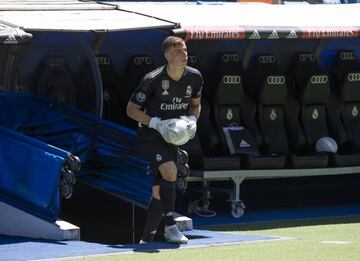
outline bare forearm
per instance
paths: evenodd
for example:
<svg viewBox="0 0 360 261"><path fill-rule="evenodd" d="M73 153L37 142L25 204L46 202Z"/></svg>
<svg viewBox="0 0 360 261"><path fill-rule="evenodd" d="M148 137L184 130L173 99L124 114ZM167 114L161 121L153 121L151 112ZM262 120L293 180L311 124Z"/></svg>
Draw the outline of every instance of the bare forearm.
<svg viewBox="0 0 360 261"><path fill-rule="evenodd" d="M193 115L198 119L200 115L201 109L201 105L199 104L197 105L194 106L194 105L190 107L189 111L189 115Z"/></svg>
<svg viewBox="0 0 360 261"><path fill-rule="evenodd" d="M152 118L145 113L133 103L129 103L127 107L127 115L131 118L140 123L144 125L149 125L149 123L150 119Z"/></svg>

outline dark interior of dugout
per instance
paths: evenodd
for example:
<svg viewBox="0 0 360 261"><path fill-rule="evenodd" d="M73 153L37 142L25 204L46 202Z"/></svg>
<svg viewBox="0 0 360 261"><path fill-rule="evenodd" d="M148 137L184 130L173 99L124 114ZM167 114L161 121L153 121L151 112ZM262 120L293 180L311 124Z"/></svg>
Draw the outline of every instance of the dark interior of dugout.
<svg viewBox="0 0 360 261"><path fill-rule="evenodd" d="M4 84L7 80L3 79L3 89L13 91L29 91L60 100L79 109L99 115L113 122L134 128L134 122L127 118L125 112L126 104L131 93L141 75L130 67L133 57L151 57L153 68L164 63L160 48L161 42L170 33L163 30L138 30L129 32L95 33L33 32L33 41L22 48L15 64L15 77L10 76L6 79L13 79L13 84ZM238 53L246 71L252 57L259 53L269 53L276 56L281 70L288 71L293 56L299 52L319 53L321 68L326 72L330 72L335 61L336 51L341 50L352 50L359 53L360 39L351 39L307 40L253 40L225 41L220 40L198 41L191 41L187 43L191 64L202 72L204 79L204 99L211 104L217 82L217 59L221 53ZM145 211L129 203L110 193L97 189L85 183L80 182L76 185L72 199L62 201L61 217L81 227L82 239L97 242L119 243L137 241L140 236L145 217ZM358 203L360 199L356 191L360 182L358 175L353 175L279 179L246 180L242 183L241 198L246 204L248 212L264 209L271 209L287 207L299 207L311 205ZM227 157L227 151L217 151L218 147L212 147L210 140L202 138L202 133L206 132L214 123L214 116L210 105L209 118L202 117L199 121L199 133L203 154L197 155L201 159L207 154L223 154ZM177 211L188 216L188 203L202 196L202 182L190 183L186 192L178 192ZM209 206L220 214L229 214L228 206L223 204L228 198L228 194L212 192ZM230 181L210 182L210 188L231 189L232 185ZM189 163L194 165L197 160L192 159ZM5 69L6 63L2 62L1 66ZM215 130L215 143L218 138Z"/></svg>

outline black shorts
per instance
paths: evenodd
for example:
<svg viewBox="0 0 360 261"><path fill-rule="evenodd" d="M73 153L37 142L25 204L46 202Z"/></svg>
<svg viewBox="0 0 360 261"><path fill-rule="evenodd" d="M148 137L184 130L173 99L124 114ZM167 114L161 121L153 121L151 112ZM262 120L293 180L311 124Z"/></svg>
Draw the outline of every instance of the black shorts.
<svg viewBox="0 0 360 261"><path fill-rule="evenodd" d="M154 180L153 184L158 185L161 176L158 167L162 164L166 162L172 161L176 163L177 159L177 153L178 147L175 145L167 143L161 136L160 134L155 131L151 130L145 130L139 129L138 132L139 146L140 152L143 157L150 162L150 167L152 168L154 175Z"/></svg>

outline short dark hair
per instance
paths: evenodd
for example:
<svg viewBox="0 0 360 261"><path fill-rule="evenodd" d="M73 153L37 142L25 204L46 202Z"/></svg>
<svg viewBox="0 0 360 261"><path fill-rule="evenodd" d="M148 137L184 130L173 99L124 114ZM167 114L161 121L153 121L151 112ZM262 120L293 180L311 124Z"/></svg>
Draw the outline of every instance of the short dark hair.
<svg viewBox="0 0 360 261"><path fill-rule="evenodd" d="M184 39L181 38L177 36L168 36L162 43L162 52L164 53L171 47L175 47L179 45L180 45L185 42Z"/></svg>

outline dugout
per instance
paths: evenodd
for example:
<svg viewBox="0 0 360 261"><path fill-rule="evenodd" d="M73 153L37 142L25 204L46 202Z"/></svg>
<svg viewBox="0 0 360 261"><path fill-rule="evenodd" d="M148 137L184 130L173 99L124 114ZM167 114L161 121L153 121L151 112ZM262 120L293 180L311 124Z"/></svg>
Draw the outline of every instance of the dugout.
<svg viewBox="0 0 360 261"><path fill-rule="evenodd" d="M79 110L101 118L119 126L135 129L136 124L125 116L125 107L132 91L141 77L147 72L163 63L160 48L162 40L171 33L186 38L189 51L189 64L202 72L205 80L202 116L199 121L199 134L193 142L184 147L190 154L191 175L179 183L180 197L184 203L178 210L186 214L187 204L197 199L199 189L203 192L202 205L208 206L210 191L223 191L231 199L230 210L234 217L240 217L245 212L239 185L259 191L270 185L278 188L292 186L285 181L277 182L278 178L293 177L298 188L304 183L312 183L309 179L299 180L298 177L319 176L339 176L349 174L346 184L358 184L357 174L360 170L359 129L359 118L356 110L360 105L358 73L359 53L359 21L356 15L359 5L340 6L280 5L225 3L200 4L192 3L147 3L91 2L69 1L67 5L60 6L55 2L45 7L37 3L30 6L20 5L3 7L0 18L21 27L33 35L31 43L25 45L21 52L12 52L16 57L6 70L10 72L7 78L13 80L2 87L4 91L29 92L59 101ZM108 198L108 192L128 202L131 189L121 190L122 183L115 180L104 182L99 178L99 166L94 164L98 171L92 180L87 180L93 187L79 188L81 195L75 195L74 204L64 202L66 208L74 212L80 205L90 217L92 205L87 199L86 193L97 194L93 199L99 207L98 212L104 211L100 198ZM323 136L332 136L339 144L338 154L316 153L314 149L316 141ZM274 189L277 200L284 200L289 195L281 193L281 189ZM246 195L250 202L261 202L262 195L251 197ZM244 128L245 143L238 139L239 128ZM112 198L106 206L109 214L112 204L121 204ZM133 211L132 206L124 204L125 211L130 217ZM228 148L229 140L233 140L233 152ZM316 183L322 183L325 179L312 179ZM236 144L243 143L239 154ZM118 207L115 216L124 212ZM190 186L188 192L182 192L186 186ZM99 196L100 191L107 191L103 196ZM224 127L228 128L227 135L223 131Z"/></svg>

